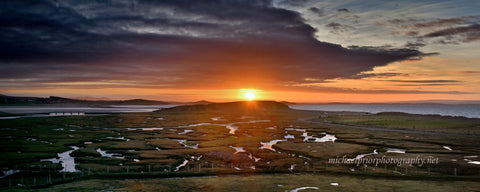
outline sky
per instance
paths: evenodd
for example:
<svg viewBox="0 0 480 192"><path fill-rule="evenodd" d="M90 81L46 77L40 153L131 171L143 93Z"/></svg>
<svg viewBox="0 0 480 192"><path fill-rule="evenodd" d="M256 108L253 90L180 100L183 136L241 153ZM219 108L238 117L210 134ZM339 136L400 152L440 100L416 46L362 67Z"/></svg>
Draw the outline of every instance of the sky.
<svg viewBox="0 0 480 192"><path fill-rule="evenodd" d="M351 1L325 0L204 0L200 1L172 0L153 1L143 0L93 1L65 0L0 1L0 94L18 96L60 96L74 98L129 99L138 98L171 101L195 101L199 100L220 101L243 100L246 92L255 92L256 99L298 102L387 102L421 100L478 100L480 96L480 1L462 0L413 0L393 1L373 0Z"/></svg>

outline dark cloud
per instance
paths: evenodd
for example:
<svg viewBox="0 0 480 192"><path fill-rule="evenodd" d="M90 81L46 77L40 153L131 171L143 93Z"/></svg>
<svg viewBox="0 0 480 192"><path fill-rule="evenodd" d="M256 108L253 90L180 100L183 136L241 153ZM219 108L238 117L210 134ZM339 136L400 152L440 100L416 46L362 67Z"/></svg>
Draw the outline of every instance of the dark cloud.
<svg viewBox="0 0 480 192"><path fill-rule="evenodd" d="M415 19L403 19L397 18L384 21L379 20L375 23L378 25L382 25L389 24L395 26L397 30L391 33L395 35L404 35L410 38L416 38L418 42L408 42L405 47L413 49L417 49L426 45L426 43L451 44L455 44L466 43L479 40L480 36L479 28L480 16L466 16L462 17L458 17L432 20L427 22ZM430 41L423 41L424 38L433 38L437 36L437 39Z"/></svg>
<svg viewBox="0 0 480 192"><path fill-rule="evenodd" d="M291 6L298 7L303 6L310 1L308 0L283 0L278 3L278 4L282 6Z"/></svg>
<svg viewBox="0 0 480 192"><path fill-rule="evenodd" d="M331 22L327 24L326 23L325 27L330 28L332 33L338 33L345 32L355 29L355 28L351 26L338 23L334 22Z"/></svg>
<svg viewBox="0 0 480 192"><path fill-rule="evenodd" d="M397 83L396 86L406 86L417 87L422 86L420 87L431 86L440 86L457 85L461 83L463 81L453 80L383 80L385 81ZM462 93L464 92L459 92Z"/></svg>
<svg viewBox="0 0 480 192"><path fill-rule="evenodd" d="M460 71L456 73L460 74L469 75L473 75L480 74L480 71Z"/></svg>
<svg viewBox="0 0 480 192"><path fill-rule="evenodd" d="M439 53L423 53L419 51L414 49L400 48L391 48L390 44L385 46L376 47L370 46L349 46L349 50L354 50L362 53L379 54L383 54L387 53L391 56L398 55L398 56L403 55L416 55L416 57L412 56L408 58L412 60L420 59L424 56L426 56L435 55Z"/></svg>
<svg viewBox="0 0 480 192"><path fill-rule="evenodd" d="M460 27L458 27L445 29L437 31L423 35L426 37L435 37L453 35L467 33L473 32L476 33L480 32L480 25L476 24L473 25Z"/></svg>
<svg viewBox="0 0 480 192"><path fill-rule="evenodd" d="M319 17L322 17L326 15L323 9L320 9L316 7L310 7L308 10L314 13Z"/></svg>
<svg viewBox="0 0 480 192"><path fill-rule="evenodd" d="M397 26L401 28L411 28L416 29L433 28L446 27L456 25L468 24L469 23L478 21L479 18L480 20L480 16L465 16L463 17L458 17L441 19L437 19L425 22L424 20L415 19L411 18L407 19L403 18L397 18L391 19L384 21L377 21L377 24L389 24Z"/></svg>
<svg viewBox="0 0 480 192"><path fill-rule="evenodd" d="M427 45L422 41L417 41L415 42L408 42L404 45L406 48L413 49L420 49L418 48L423 47Z"/></svg>
<svg viewBox="0 0 480 192"><path fill-rule="evenodd" d="M453 91L435 91L413 90L396 90L380 88L375 89L375 88L367 90L363 89L349 88L327 87L320 86L316 85L311 85L313 86L305 86L302 88L307 88L306 92L307 91L318 91L332 93L347 93L370 94L450 94L455 95L466 94L470 94L473 92ZM417 84L400 84L396 86L410 86L414 87L415 86L420 86ZM422 86L440 86L436 84L434 85L426 85L422 84Z"/></svg>
<svg viewBox="0 0 480 192"><path fill-rule="evenodd" d="M453 18L439 19L427 22L417 23L413 24L413 27L420 28L424 28L443 27L455 25L464 24L473 20L479 19L480 17L480 16L467 16L465 17L459 17Z"/></svg>
<svg viewBox="0 0 480 192"><path fill-rule="evenodd" d="M443 86L452 85L456 85L458 84L448 83L425 83L420 85L418 84L399 84L395 86L399 86L412 87L417 87L422 86L420 87L431 86ZM461 92L459 93L463 93L465 92ZM447 93L449 93L448 91Z"/></svg>
<svg viewBox="0 0 480 192"><path fill-rule="evenodd" d="M393 24L398 25L403 24L407 22L407 20L403 19L396 18L394 19L387 20L387 22ZM382 21L381 23L383 23Z"/></svg>
<svg viewBox="0 0 480 192"><path fill-rule="evenodd" d="M196 1L178 0L149 1L63 1L31 0L33 1L0 1L0 79L3 87L10 85L54 86L59 82L97 82L101 85L143 87L187 87L191 88L210 87L261 87L282 86L288 82L303 82L306 77L324 79L351 76L391 62L421 57L426 55L414 49L392 49L384 47L356 47L344 48L338 45L318 41L314 37L315 29L305 23L299 13L273 7L269 1L211 0Z"/></svg>
<svg viewBox="0 0 480 192"><path fill-rule="evenodd" d="M337 12L350 12L350 10L346 8L340 8L342 9L337 9Z"/></svg>
<svg viewBox="0 0 480 192"><path fill-rule="evenodd" d="M409 83L422 83L420 84L427 83L457 83L462 81L452 80L387 80L391 82Z"/></svg>
<svg viewBox="0 0 480 192"><path fill-rule="evenodd" d="M408 76L408 74L396 73L361 73L357 74L348 78L349 79L361 79L374 77L377 78L382 78L398 76Z"/></svg>
<svg viewBox="0 0 480 192"><path fill-rule="evenodd" d="M424 35L424 37L429 38L438 37L445 38L443 39L438 42L445 44L452 44L460 42L469 42L476 41L480 40L480 25L478 24L472 24L474 25L465 26L450 28L445 29L429 33Z"/></svg>

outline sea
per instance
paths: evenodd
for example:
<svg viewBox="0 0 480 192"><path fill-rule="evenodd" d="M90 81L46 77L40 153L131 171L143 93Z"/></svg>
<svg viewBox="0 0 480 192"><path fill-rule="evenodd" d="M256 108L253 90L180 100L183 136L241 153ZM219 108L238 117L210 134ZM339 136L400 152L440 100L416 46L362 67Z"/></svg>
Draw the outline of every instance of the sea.
<svg viewBox="0 0 480 192"><path fill-rule="evenodd" d="M459 116L471 118L480 118L480 104L293 104L288 107L301 110L326 111L340 111L363 112L373 113L386 112L400 112L412 114L430 114L446 116Z"/></svg>
<svg viewBox="0 0 480 192"><path fill-rule="evenodd" d="M102 107L76 106L67 106L37 105L35 106L0 106L0 112L4 112L14 114L27 114L24 116L16 116L0 117L0 119L12 119L26 117L43 117L50 116L49 113L74 113L97 114L124 113L139 112L152 112L159 109L173 107L178 105L113 105Z"/></svg>

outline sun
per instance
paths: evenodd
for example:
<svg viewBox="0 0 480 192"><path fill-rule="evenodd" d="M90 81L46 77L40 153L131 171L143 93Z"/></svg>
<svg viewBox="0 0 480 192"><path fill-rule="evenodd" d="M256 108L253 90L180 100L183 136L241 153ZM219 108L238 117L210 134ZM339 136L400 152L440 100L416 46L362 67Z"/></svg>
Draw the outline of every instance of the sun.
<svg viewBox="0 0 480 192"><path fill-rule="evenodd" d="M247 100L254 100L255 98L255 92L253 91L249 91L244 94L246 95L244 95Z"/></svg>
<svg viewBox="0 0 480 192"><path fill-rule="evenodd" d="M249 88L251 89L239 89L239 94L237 96L238 99L242 100L251 101L261 98L261 91L257 89L253 89Z"/></svg>

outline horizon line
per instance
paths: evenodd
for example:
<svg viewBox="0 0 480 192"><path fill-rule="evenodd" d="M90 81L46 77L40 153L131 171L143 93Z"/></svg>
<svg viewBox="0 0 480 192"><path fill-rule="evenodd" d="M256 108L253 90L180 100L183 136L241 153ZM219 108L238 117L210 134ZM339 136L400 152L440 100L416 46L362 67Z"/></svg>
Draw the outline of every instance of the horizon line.
<svg viewBox="0 0 480 192"><path fill-rule="evenodd" d="M405 100L401 101L379 102L356 102L334 101L327 102L325 101L301 102L283 100L265 99L259 99L251 101L272 101L284 103L297 104L480 104L480 100L451 100L447 99L443 100L442 99L424 100ZM140 97L128 99L114 99L99 97L99 99L84 99L90 96L74 97L70 97L58 96L52 95L44 97L38 96L18 96L2 94L0 92L0 96L13 97L18 97L41 98L46 98L55 97L74 100L83 101L102 102L100 101L111 102L122 101L141 100L157 102L162 102L175 104L176 103L180 104L183 103L193 103L202 102L217 103L240 102L247 102L250 100L244 100L234 99L226 101L215 101L204 99L197 100L191 101L173 101L165 100L149 99L145 99ZM97 98L95 97L89 97L92 98Z"/></svg>

